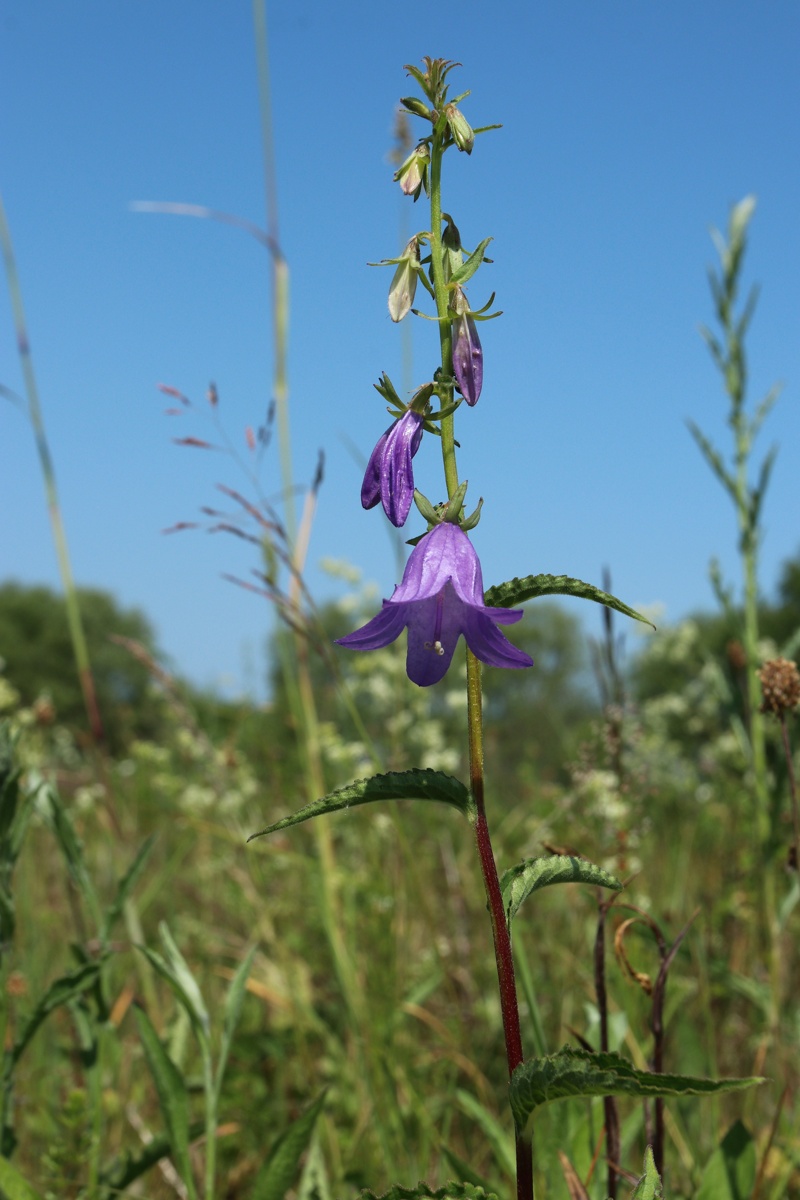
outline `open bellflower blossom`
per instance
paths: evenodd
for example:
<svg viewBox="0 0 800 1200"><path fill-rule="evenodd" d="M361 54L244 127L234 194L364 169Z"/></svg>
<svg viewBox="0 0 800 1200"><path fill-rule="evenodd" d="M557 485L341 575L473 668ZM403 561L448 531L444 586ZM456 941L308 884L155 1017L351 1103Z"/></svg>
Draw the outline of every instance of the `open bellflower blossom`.
<svg viewBox="0 0 800 1200"><path fill-rule="evenodd" d="M404 628L408 627L407 675L418 686L428 686L441 680L449 667L459 636L463 634L472 653L485 664L505 668L525 668L533 665L532 659L509 642L495 626L517 623L524 611L489 607L484 604L483 582L479 559L467 535L455 524L445 522L436 526L421 539L410 555L400 584L378 614L363 627L338 640L339 644L358 650L370 650L384 647L394 641Z"/></svg>
<svg viewBox="0 0 800 1200"><path fill-rule="evenodd" d="M414 490L412 459L419 447L423 432L423 417L410 408L404 415L394 422L378 441L369 459L361 491L362 506L366 509L374 507L380 499L387 516L395 527L402 527L408 516L413 498Z"/></svg>

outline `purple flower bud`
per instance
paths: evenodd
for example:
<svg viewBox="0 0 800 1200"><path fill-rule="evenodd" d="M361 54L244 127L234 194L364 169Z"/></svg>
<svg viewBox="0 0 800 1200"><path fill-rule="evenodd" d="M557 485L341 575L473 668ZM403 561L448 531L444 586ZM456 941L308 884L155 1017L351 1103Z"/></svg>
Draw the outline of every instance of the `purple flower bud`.
<svg viewBox="0 0 800 1200"><path fill-rule="evenodd" d="M361 504L366 509L370 509L380 501L389 520L398 528L402 527L408 516L413 498L414 490L412 459L419 447L423 432L423 417L410 408L403 416L394 422L378 441L369 459L361 490Z"/></svg>
<svg viewBox="0 0 800 1200"><path fill-rule="evenodd" d="M407 675L418 686L428 686L441 680L448 669L459 637L463 634L470 651L483 662L493 666L518 669L533 666L533 659L509 643L496 626L518 622L524 611L489 607L484 604L482 573L478 557L468 537L457 525L445 522L436 526L421 539L410 555L400 584L378 614L360 629L338 640L339 644L358 650L379 649L393 642L404 628L408 627Z"/></svg>
<svg viewBox="0 0 800 1200"><path fill-rule="evenodd" d="M474 318L470 315L463 292L456 288L455 303L457 314L452 326L453 349L452 354L454 375L459 389L467 403L472 407L476 404L482 390L483 376L483 353Z"/></svg>

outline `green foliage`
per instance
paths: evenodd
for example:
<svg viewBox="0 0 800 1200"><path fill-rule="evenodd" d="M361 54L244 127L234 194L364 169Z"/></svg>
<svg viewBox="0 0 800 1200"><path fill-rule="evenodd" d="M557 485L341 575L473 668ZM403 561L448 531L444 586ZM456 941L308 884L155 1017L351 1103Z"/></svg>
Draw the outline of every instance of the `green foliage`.
<svg viewBox="0 0 800 1200"><path fill-rule="evenodd" d="M663 1196L663 1190L661 1180L655 1165L652 1149L648 1146L645 1153L644 1168L644 1173L638 1182L631 1196L631 1200L660 1200Z"/></svg>
<svg viewBox="0 0 800 1200"><path fill-rule="evenodd" d="M7 1159L0 1155L0 1187L6 1200L44 1200L40 1193L30 1185L22 1173Z"/></svg>
<svg viewBox="0 0 800 1200"><path fill-rule="evenodd" d="M737 1120L727 1132L720 1145L706 1165L695 1200L748 1200L752 1196L756 1178L756 1148L754 1139L742 1122Z"/></svg>
<svg viewBox="0 0 800 1200"><path fill-rule="evenodd" d="M295 1181L302 1156L308 1147L325 1100L324 1092L275 1142L263 1167L256 1179L250 1200L283 1200Z"/></svg>
<svg viewBox="0 0 800 1200"><path fill-rule="evenodd" d="M250 836L249 841L301 823L314 817L365 804L383 801L414 800L434 801L454 807L470 820L474 820L474 802L467 788L455 778L436 771L415 769L410 771L389 773L361 780L310 803L297 812L280 820Z"/></svg>
<svg viewBox="0 0 800 1200"><path fill-rule="evenodd" d="M196 1194L189 1156L189 1099L185 1083L181 1074L170 1058L144 1010L136 1008L136 1021L147 1061L154 1081L173 1159L190 1197L196 1200Z"/></svg>
<svg viewBox="0 0 800 1200"><path fill-rule="evenodd" d="M64 599L47 587L31 587L11 582L0 585L0 657L3 671L26 705L31 705L45 695L52 704L57 720L70 729L85 734L87 727L84 701L75 667L74 653ZM108 592L79 588L78 597L91 660L98 701L109 748L117 754L135 737L153 737L159 728L158 709L153 705L150 675L146 667L132 656L129 650L111 640L112 635L133 639L153 654L155 638L148 620L137 610L123 610Z"/></svg>
<svg viewBox="0 0 800 1200"><path fill-rule="evenodd" d="M490 606L511 608L534 598L542 596L562 595L591 600L646 624L653 625L649 620L613 596L594 586L564 575L539 574L522 578L515 578L502 584L491 587L485 592L485 603Z"/></svg>
<svg viewBox="0 0 800 1200"><path fill-rule="evenodd" d="M560 883L581 883L608 888L619 892L623 886L607 871L586 860L572 856L552 855L527 859L506 871L500 881L507 921L509 926L525 900L534 892L544 887Z"/></svg>
<svg viewBox="0 0 800 1200"><path fill-rule="evenodd" d="M515 1119L520 1128L530 1128L529 1122L539 1106L573 1096L596 1096L625 1095L642 1097L704 1095L740 1090L765 1081L757 1077L716 1080L640 1071L616 1052L596 1053L565 1047L553 1056L529 1059L514 1071L510 1087L510 1097Z"/></svg>
<svg viewBox="0 0 800 1200"><path fill-rule="evenodd" d="M396 1185L379 1197L368 1190L362 1191L362 1200L497 1200L495 1193L487 1193L481 1187L468 1183L451 1182L435 1190L425 1183L420 1182L416 1187L407 1188Z"/></svg>

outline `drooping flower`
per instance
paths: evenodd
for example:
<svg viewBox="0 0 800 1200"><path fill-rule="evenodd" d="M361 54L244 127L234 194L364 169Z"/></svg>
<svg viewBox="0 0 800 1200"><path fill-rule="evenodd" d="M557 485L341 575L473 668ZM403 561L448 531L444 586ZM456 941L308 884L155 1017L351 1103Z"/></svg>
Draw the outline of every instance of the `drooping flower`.
<svg viewBox="0 0 800 1200"><path fill-rule="evenodd" d="M456 288L454 298L456 316L452 326L453 349L452 354L454 375L459 389L468 405L472 406L476 404L482 390L483 374L483 353L475 321L469 311L466 298L460 288Z"/></svg>
<svg viewBox="0 0 800 1200"><path fill-rule="evenodd" d="M533 666L532 658L509 643L496 626L515 623L523 616L523 611L489 607L484 604L482 574L478 556L466 534L455 524L443 521L421 539L410 555L400 584L378 614L360 629L338 640L339 644L358 650L379 649L393 642L404 628L408 627L407 674L418 686L428 686L441 680L449 667L459 636L463 634L472 653L486 664L506 668L522 668Z"/></svg>
<svg viewBox="0 0 800 1200"><path fill-rule="evenodd" d="M394 322L399 322L407 315L411 308L416 290L420 255L417 236L410 239L399 259L395 260L397 265L390 287L388 299L389 314Z"/></svg>
<svg viewBox="0 0 800 1200"><path fill-rule="evenodd" d="M427 174L430 161L430 150L425 142L419 144L398 169L393 176L394 180L399 183L404 194L413 196L417 199L422 189L427 187Z"/></svg>
<svg viewBox="0 0 800 1200"><path fill-rule="evenodd" d="M380 501L389 520L398 528L405 523L413 500L414 488L412 460L419 447L423 432L423 417L410 408L406 413L392 424L380 438L369 459L361 490L361 502L364 509L370 509Z"/></svg>

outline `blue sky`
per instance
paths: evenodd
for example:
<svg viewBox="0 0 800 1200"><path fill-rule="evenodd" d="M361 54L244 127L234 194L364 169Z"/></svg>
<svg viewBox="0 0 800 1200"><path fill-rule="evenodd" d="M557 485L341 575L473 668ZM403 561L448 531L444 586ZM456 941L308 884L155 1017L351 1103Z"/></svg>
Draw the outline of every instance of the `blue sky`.
<svg viewBox="0 0 800 1200"><path fill-rule="evenodd" d="M729 576L736 573L734 514L686 431L691 417L727 452L726 401L696 327L712 319L705 268L715 260L708 228L725 225L730 205L750 192L758 197L745 276L763 286L750 340L751 397L782 379L786 389L761 438L781 444L765 515L762 582L770 591L782 560L799 549L800 171L798 156L800 9L792 0L771 3L611 0L446 5L281 1L268 10L281 238L292 276L290 379L295 473L310 480L321 447L327 469L311 545L309 582L319 598L343 592L317 565L326 557L348 560L387 597L396 581L394 546L380 511L362 512L353 443L365 457L388 421L372 385L382 371L403 379L403 337L385 310L390 273L365 264L396 253L401 227L425 229L425 212L400 196L387 162L396 100L411 90L402 65L430 53L461 61L453 90L472 89L462 108L473 123L503 122L502 131L480 138L472 156L448 154L444 198L469 246L492 234L494 263L475 277L469 298L481 305L493 289L505 316L482 327L485 361L484 395L459 424L460 469L485 511L474 537L488 583L545 570L598 582L609 565L617 594L633 605L662 603L669 621L712 603L706 565L715 553ZM200 532L164 537L160 531L216 502L215 483L246 487L232 461L172 445L173 436L210 434L200 417L169 420L157 383L168 382L202 403L209 380L216 381L225 428L244 447L244 427L260 423L270 395L272 362L269 269L264 251L239 231L203 221L132 212L135 199L196 202L264 223L264 191L251 4L243 0L69 0L0 0L0 184L15 245L36 368L76 576L146 610L171 663L198 683L236 691L261 688L264 640L274 619L265 603L221 580L222 572L244 575L254 563L246 546ZM58 583L33 437L21 413L0 401L0 579ZM0 288L0 384L22 390L5 281ZM414 383L431 378L437 346L433 325L413 322ZM441 490L437 447L429 438L416 460L418 484L435 499ZM278 488L277 457L264 463L264 490Z"/></svg>

